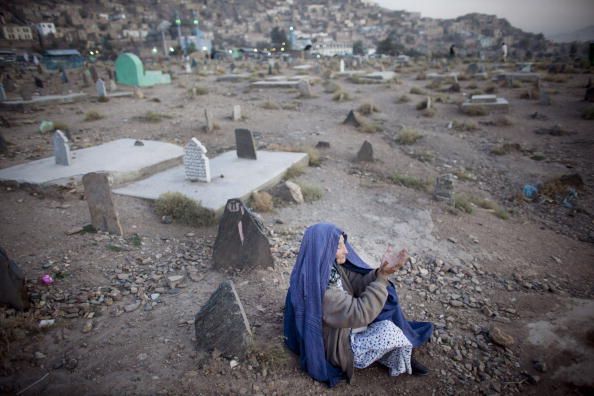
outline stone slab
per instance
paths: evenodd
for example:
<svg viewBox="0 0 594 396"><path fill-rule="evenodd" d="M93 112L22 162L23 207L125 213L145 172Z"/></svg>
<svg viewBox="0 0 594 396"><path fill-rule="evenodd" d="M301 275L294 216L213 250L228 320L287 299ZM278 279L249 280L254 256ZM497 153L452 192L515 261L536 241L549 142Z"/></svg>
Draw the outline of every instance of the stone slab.
<svg viewBox="0 0 594 396"><path fill-rule="evenodd" d="M166 192L179 192L199 202L205 207L215 211L218 215L222 212L228 199L233 198L247 199L253 191L266 189L280 181L287 169L294 165L299 164L307 165L308 157L306 153L299 153L258 151L258 160L243 159L237 157L236 151L229 151L210 160L211 182L207 184L200 184L192 183L186 180L183 166L175 167L147 178L112 191L117 194L132 196L151 200L155 200L162 194Z"/></svg>
<svg viewBox="0 0 594 396"><path fill-rule="evenodd" d="M108 172L92 172L83 176L83 182L85 194L85 198L88 204L91 219L91 223L95 229L117 235L123 235L123 233L119 218L113 202L111 189Z"/></svg>
<svg viewBox="0 0 594 396"><path fill-rule="evenodd" d="M502 98L497 98L497 102L478 103L466 102L462 104L462 111L463 111L469 108L476 107L483 107L490 111L494 111L507 112L509 111L509 103L506 99Z"/></svg>
<svg viewBox="0 0 594 396"><path fill-rule="evenodd" d="M497 96L495 95L473 95L471 98L471 102L474 103L496 103L497 101Z"/></svg>
<svg viewBox="0 0 594 396"><path fill-rule="evenodd" d="M512 80L523 81L534 82L539 81L540 77L539 73L517 72L512 73L505 73L499 74L493 77L493 80L497 81L504 80Z"/></svg>
<svg viewBox="0 0 594 396"><path fill-rule="evenodd" d="M64 185L72 181L79 182L86 173L102 171L109 172L114 185L138 179L181 163L183 155L183 148L174 144L145 140L143 146L135 146L135 139L120 139L97 146L72 151L72 162L70 166L57 165L53 156L3 169L0 170L0 180L16 181L20 183Z"/></svg>
<svg viewBox="0 0 594 396"><path fill-rule="evenodd" d="M248 73L240 73L238 74L228 74L217 77L216 81L229 81L231 82L244 80L252 78L252 74Z"/></svg>
<svg viewBox="0 0 594 396"><path fill-rule="evenodd" d="M431 73L427 74L427 79L434 81L446 81L451 80L449 81L454 81L458 78L459 74L457 73L442 74L436 73Z"/></svg>
<svg viewBox="0 0 594 396"><path fill-rule="evenodd" d="M362 76L364 78L383 81L387 81L392 79L396 77L396 73L391 71L376 71L378 72L374 72L366 74Z"/></svg>
<svg viewBox="0 0 594 396"><path fill-rule="evenodd" d="M261 81L257 81L250 84L251 87L260 88L297 88L299 84L299 80L292 80L294 81L286 80L274 80L270 81L262 80Z"/></svg>
<svg viewBox="0 0 594 396"><path fill-rule="evenodd" d="M134 92L128 91L121 91L119 92L111 92L106 95L109 98L126 97L130 97L134 96Z"/></svg>
<svg viewBox="0 0 594 396"><path fill-rule="evenodd" d="M71 103L77 100L82 99L88 96L86 93L71 93L73 94L61 95L32 96L31 100L8 100L0 102L0 106L3 108L10 108L21 107L31 105L38 105L56 103Z"/></svg>

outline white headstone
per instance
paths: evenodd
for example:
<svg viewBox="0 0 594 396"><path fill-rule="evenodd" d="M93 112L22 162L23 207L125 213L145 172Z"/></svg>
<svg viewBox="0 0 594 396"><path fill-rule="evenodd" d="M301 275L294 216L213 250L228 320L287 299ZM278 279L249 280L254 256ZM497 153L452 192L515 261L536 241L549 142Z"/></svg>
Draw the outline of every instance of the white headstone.
<svg viewBox="0 0 594 396"><path fill-rule="evenodd" d="M102 97L106 96L106 88L105 83L100 77L96 82L96 87L97 95L98 97Z"/></svg>
<svg viewBox="0 0 594 396"><path fill-rule="evenodd" d="M0 83L0 101L5 101L7 99L6 94L4 87L2 83Z"/></svg>
<svg viewBox="0 0 594 396"><path fill-rule="evenodd" d="M309 98L312 97L312 93L310 84L308 80L302 80L298 83L297 87L299 91L301 96L305 98Z"/></svg>
<svg viewBox="0 0 594 396"><path fill-rule="evenodd" d="M209 160L205 155L207 151L198 139L192 138L188 144L186 145L183 160L186 176L191 182L198 181L209 183L211 180Z"/></svg>
<svg viewBox="0 0 594 396"><path fill-rule="evenodd" d="M241 109L240 105L235 105L233 106L232 119L233 121L237 121L241 120Z"/></svg>
<svg viewBox="0 0 594 396"><path fill-rule="evenodd" d="M191 64L190 62L186 62L185 65L185 69L186 73L191 73L192 69L191 71Z"/></svg>
<svg viewBox="0 0 594 396"><path fill-rule="evenodd" d="M345 64L343 59L340 59L340 72L343 73L345 72Z"/></svg>
<svg viewBox="0 0 594 396"><path fill-rule="evenodd" d="M109 88L110 92L115 92L117 89L117 85L115 81L116 80L111 79L110 81L109 79Z"/></svg>
<svg viewBox="0 0 594 396"><path fill-rule="evenodd" d="M71 154L70 149L67 138L61 130L57 130L53 137L53 147L54 151L55 161L57 165L62 165L67 166L71 165Z"/></svg>

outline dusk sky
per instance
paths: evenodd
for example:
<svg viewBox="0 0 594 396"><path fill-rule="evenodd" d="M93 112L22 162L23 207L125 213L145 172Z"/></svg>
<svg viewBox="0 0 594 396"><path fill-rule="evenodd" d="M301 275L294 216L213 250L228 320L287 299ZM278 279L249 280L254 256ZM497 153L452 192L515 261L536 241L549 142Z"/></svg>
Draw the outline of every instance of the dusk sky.
<svg viewBox="0 0 594 396"><path fill-rule="evenodd" d="M378 4L389 9L421 12L423 17L442 18L452 18L473 12L492 14L505 18L514 26L530 32L549 34L569 32L594 24L594 0L376 0Z"/></svg>

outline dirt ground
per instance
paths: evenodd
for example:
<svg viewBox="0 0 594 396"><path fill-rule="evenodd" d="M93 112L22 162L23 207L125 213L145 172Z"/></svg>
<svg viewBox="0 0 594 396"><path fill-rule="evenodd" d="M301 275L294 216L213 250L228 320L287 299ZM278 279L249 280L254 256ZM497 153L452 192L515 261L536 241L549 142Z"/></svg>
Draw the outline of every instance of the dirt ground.
<svg viewBox="0 0 594 396"><path fill-rule="evenodd" d="M66 123L75 150L120 138L150 139L183 144L196 136L213 155L234 148L234 128L243 127L254 131L259 148L286 146L303 149L327 140L331 148L320 149L321 164L309 167L296 180L322 189L322 199L300 205L286 204L260 215L268 231L275 262L274 268L227 274L212 269L211 254L218 227L193 228L176 222L164 225L149 201L114 195L125 237L97 233L68 233L90 221L81 185L58 189L3 183L0 187L0 244L25 271L34 308L24 313L0 306L0 394L405 394L592 394L594 390L594 198L594 121L582 120L584 85L592 74L576 73L543 80L541 90L551 91L552 106L520 97L533 86L526 82L511 88L488 80L460 79L461 93L426 88L430 81L416 79L422 65L399 70L397 83L359 84L344 77L331 77L352 99L334 102L320 75L312 88L314 98L301 98L294 89L249 89L249 81L217 82L215 74L176 74L172 84L143 90L145 98L113 98L105 104L91 98L78 103L42 106L22 112L0 112L9 125L0 130L10 145L0 159L1 168L52 155L51 135L37 132L42 119ZM282 340L283 307L289 278L305 227L322 220L335 223L349 234L349 240L370 263L377 263L387 244L408 248L414 260L394 278L405 314L411 319L434 321L436 329L432 342L418 350L418 357L432 370L428 377L401 376L392 379L379 364L356 372L354 382L330 389L312 380L299 369L297 358L284 348ZM195 350L194 316L222 280L233 279L256 337L252 354L234 368L224 357ZM469 93L490 88L510 101L511 108L504 121L497 114L473 117L461 113L458 105ZM458 202L468 202L469 214L432 198L432 180L444 173L455 173ZM372 134L342 123L348 112L365 103L374 103L380 112L364 117L380 130ZM433 99L435 115L427 118L415 105L427 96L410 94L411 87L422 87ZM569 187L549 181L577 173L584 184L576 187L577 199L568 199ZM522 188L529 183L552 187L532 202L522 198ZM356 153L366 139L374 146L374 163L355 162ZM396 142L403 128L414 128L423 137L409 146ZM213 112L219 128L211 133L203 132L205 107ZM413 189L395 181L395 173L430 183ZM166 284L167 275L185 274L184 282L173 289ZM506 347L492 339L497 329L514 338ZM150 111L168 116L152 124L138 119ZM240 104L245 118L235 123L229 118L234 104ZM43 286L37 280L45 273L55 278L53 286ZM88 111L99 111L103 119L83 121ZM195 83L209 93L193 96L188 92ZM456 130L460 122L473 123L476 131ZM41 319L55 319L53 326L39 329ZM237 63L237 70L268 67ZM407 103L397 103L402 94L412 99ZM535 133L560 125L553 133ZM285 64L282 74L296 74ZM285 107L274 110L266 101Z"/></svg>

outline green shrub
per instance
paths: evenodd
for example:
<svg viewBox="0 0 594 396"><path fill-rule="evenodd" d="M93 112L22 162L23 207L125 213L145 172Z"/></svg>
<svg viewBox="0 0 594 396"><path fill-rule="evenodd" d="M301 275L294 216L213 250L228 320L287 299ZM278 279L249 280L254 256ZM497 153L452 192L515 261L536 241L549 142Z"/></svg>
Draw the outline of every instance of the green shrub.
<svg viewBox="0 0 594 396"><path fill-rule="evenodd" d="M392 183L401 185L405 187L421 191L428 191L430 184L429 180L425 180L411 176L401 174L395 171L389 178Z"/></svg>
<svg viewBox="0 0 594 396"><path fill-rule="evenodd" d="M356 110L360 113L364 115L371 115L371 114L376 112L380 112L376 105L370 102L365 102Z"/></svg>
<svg viewBox="0 0 594 396"><path fill-rule="evenodd" d="M198 203L190 198L178 192L168 192L161 195L155 202L155 212L160 216L170 216L174 219L186 224L193 226L209 226L215 224L215 213L209 209L203 207Z"/></svg>
<svg viewBox="0 0 594 396"><path fill-rule="evenodd" d="M312 202L321 199L323 196L323 190L319 186L307 184L306 183L298 182L297 184L300 186L305 203L306 202Z"/></svg>
<svg viewBox="0 0 594 396"><path fill-rule="evenodd" d="M155 112L151 111L147 111L144 115L136 117L139 121L151 123L158 123L162 121L164 119L168 119L172 118L172 116L165 114Z"/></svg>
<svg viewBox="0 0 594 396"><path fill-rule="evenodd" d="M406 95L401 95L398 99L397 97L396 103L401 103L399 104L406 103L407 103L411 101L410 97Z"/></svg>
<svg viewBox="0 0 594 396"><path fill-rule="evenodd" d="M399 134L396 140L397 143L403 145L411 145L415 143L423 137L423 135L421 134L416 130L412 128L404 128Z"/></svg>
<svg viewBox="0 0 594 396"><path fill-rule="evenodd" d="M273 202L273 198L269 193L265 192L260 192L254 191L251 196L250 205L255 211L260 212L269 212L274 208Z"/></svg>
<svg viewBox="0 0 594 396"><path fill-rule="evenodd" d="M104 116L98 112L96 111L88 111L85 115L84 121L88 121L87 122L98 120L104 118Z"/></svg>
<svg viewBox="0 0 594 396"><path fill-rule="evenodd" d="M409 94L422 95L426 95L426 91L418 87L414 86L410 89Z"/></svg>
<svg viewBox="0 0 594 396"><path fill-rule="evenodd" d="M465 132L474 131L478 129L478 125L475 122L471 121L464 121L460 122L458 121L454 121L452 125L453 130L461 131Z"/></svg>

